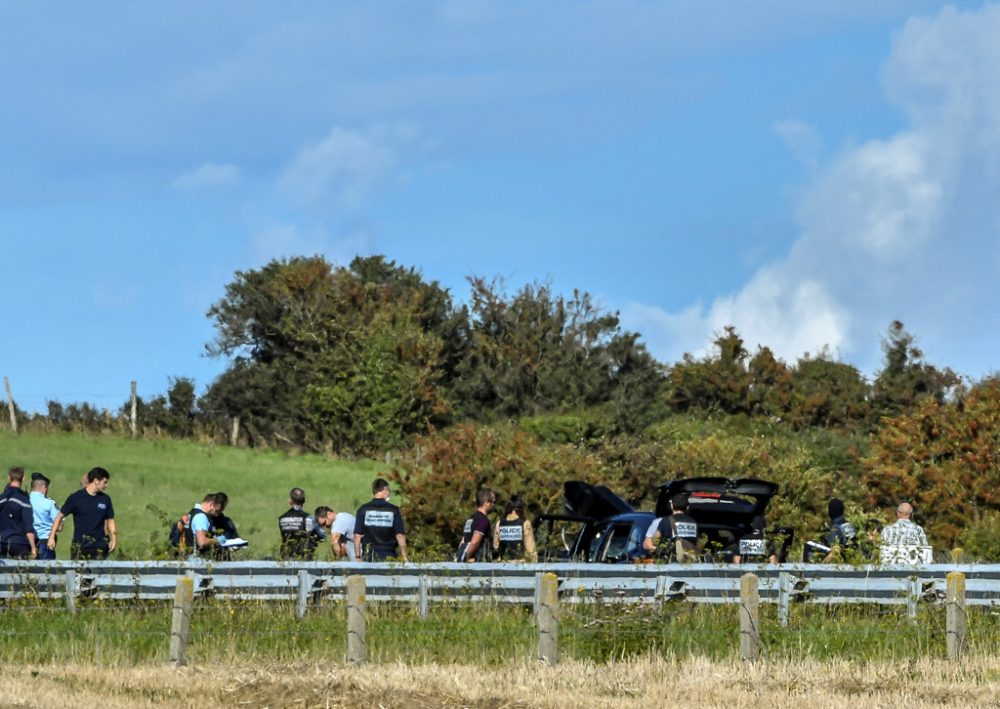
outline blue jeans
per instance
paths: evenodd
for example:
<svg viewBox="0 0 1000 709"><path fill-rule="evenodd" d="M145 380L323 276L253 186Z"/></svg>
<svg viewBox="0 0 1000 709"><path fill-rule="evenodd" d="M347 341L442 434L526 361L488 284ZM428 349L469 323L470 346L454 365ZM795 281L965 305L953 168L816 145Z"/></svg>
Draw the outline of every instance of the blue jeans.
<svg viewBox="0 0 1000 709"><path fill-rule="evenodd" d="M38 540L38 560L55 560L56 558L55 550L50 550L47 546L48 539Z"/></svg>

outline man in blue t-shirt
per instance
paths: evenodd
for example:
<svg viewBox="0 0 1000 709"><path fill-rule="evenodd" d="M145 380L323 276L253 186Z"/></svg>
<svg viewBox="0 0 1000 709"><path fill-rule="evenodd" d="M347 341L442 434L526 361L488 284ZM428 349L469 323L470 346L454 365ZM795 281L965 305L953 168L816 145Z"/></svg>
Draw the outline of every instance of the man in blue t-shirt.
<svg viewBox="0 0 1000 709"><path fill-rule="evenodd" d="M58 514L59 509L54 500L48 496L50 481L46 476L39 472L31 473L31 484L30 501L33 511L33 522L38 541L38 559L43 560L52 560L56 559L54 550L49 549L47 544L51 531L53 522Z"/></svg>
<svg viewBox="0 0 1000 709"><path fill-rule="evenodd" d="M65 517L73 516L74 530L71 546L71 559L103 559L116 549L117 543L117 531L111 498L105 493L110 476L108 471L100 467L95 467L88 472L86 486L70 495L53 522L47 546L51 550L55 550L58 532Z"/></svg>
<svg viewBox="0 0 1000 709"><path fill-rule="evenodd" d="M204 497L201 503L194 506L191 511L190 524L191 539L189 547L196 556L207 553L213 547L220 549L227 541L227 537L223 534L216 534L211 518L220 512L221 501L216 493L210 493Z"/></svg>

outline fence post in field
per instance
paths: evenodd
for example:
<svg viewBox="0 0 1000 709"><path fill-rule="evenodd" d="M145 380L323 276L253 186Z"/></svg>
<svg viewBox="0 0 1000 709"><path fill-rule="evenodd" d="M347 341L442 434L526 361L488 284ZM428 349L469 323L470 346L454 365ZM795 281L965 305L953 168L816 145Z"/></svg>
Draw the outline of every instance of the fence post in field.
<svg viewBox="0 0 1000 709"><path fill-rule="evenodd" d="M231 431L230 438L230 444L232 447L236 447L239 438L240 420L239 415L233 418Z"/></svg>
<svg viewBox="0 0 1000 709"><path fill-rule="evenodd" d="M131 437L134 441L137 437L137 382L132 379L131 384L130 415Z"/></svg>
<svg viewBox="0 0 1000 709"><path fill-rule="evenodd" d="M781 627L787 627L789 619L789 605L792 587L792 583L791 574L787 572L780 572L778 580L778 607L777 612L779 623Z"/></svg>
<svg viewBox="0 0 1000 709"><path fill-rule="evenodd" d="M957 570L947 574L946 599L946 631L947 653L949 661L957 662L961 660L964 649L966 632L965 595L965 575Z"/></svg>
<svg viewBox="0 0 1000 709"><path fill-rule="evenodd" d="M77 588L77 579L75 570L70 569L65 572L65 582L64 601L68 612L75 614L77 610L76 604Z"/></svg>
<svg viewBox="0 0 1000 709"><path fill-rule="evenodd" d="M654 610L658 612L662 611L667 585L667 577L663 574L659 574L656 578L653 601L654 606Z"/></svg>
<svg viewBox="0 0 1000 709"><path fill-rule="evenodd" d="M366 662L367 656L366 633L366 581L364 576L352 575L347 578L348 626L348 638L347 659L350 664L361 664Z"/></svg>
<svg viewBox="0 0 1000 709"><path fill-rule="evenodd" d="M175 590L170 643L169 660L174 666L182 666L186 664L186 652L190 636L190 624L193 611L194 579L189 576L178 577Z"/></svg>
<svg viewBox="0 0 1000 709"><path fill-rule="evenodd" d="M307 570L298 570L298 588L296 612L297 619L303 619L307 612L309 598L309 594L312 584L311 576Z"/></svg>
<svg viewBox="0 0 1000 709"><path fill-rule="evenodd" d="M538 651L538 659L550 665L555 665L558 661L558 576L554 573L549 572L542 575L538 593L538 602L536 608L536 620L539 632Z"/></svg>
<svg viewBox="0 0 1000 709"><path fill-rule="evenodd" d="M423 619L427 617L429 608L429 589L428 578L422 574L419 576L418 595L418 609L419 617Z"/></svg>
<svg viewBox="0 0 1000 709"><path fill-rule="evenodd" d="M752 573L746 573L741 576L740 583L740 657L746 661L755 661L759 658L760 646L759 619L759 586L758 577Z"/></svg>
<svg viewBox="0 0 1000 709"><path fill-rule="evenodd" d="M9 380L5 375L4 380L10 420L11 429L14 434L18 434L16 415L16 409L10 386Z"/></svg>
<svg viewBox="0 0 1000 709"><path fill-rule="evenodd" d="M908 582L907 605L908 618L915 623L918 613L918 606L922 588L922 584L920 579L916 577L911 577Z"/></svg>

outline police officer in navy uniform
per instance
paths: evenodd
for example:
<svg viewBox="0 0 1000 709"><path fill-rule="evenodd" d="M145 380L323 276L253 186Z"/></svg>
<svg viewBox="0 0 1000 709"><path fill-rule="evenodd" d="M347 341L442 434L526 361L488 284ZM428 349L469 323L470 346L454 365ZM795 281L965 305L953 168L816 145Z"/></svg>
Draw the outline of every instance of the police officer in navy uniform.
<svg viewBox="0 0 1000 709"><path fill-rule="evenodd" d="M537 552L531 522L525 518L524 513L523 503L518 495L513 495L507 505L507 515L502 519L497 521L493 538L493 547L497 560L508 561L522 561L537 562Z"/></svg>
<svg viewBox="0 0 1000 709"><path fill-rule="evenodd" d="M289 497L290 509L281 515L278 520L281 539L280 557L284 560L307 560L312 559L321 537L316 531L315 521L310 514L303 509L306 500L304 491L297 487L290 490Z"/></svg>
<svg viewBox="0 0 1000 709"><path fill-rule="evenodd" d="M0 495L0 558L29 559L37 558L37 541L33 523L33 510L29 496L22 488L24 477L24 469L19 467L12 467L8 474L9 483Z"/></svg>
<svg viewBox="0 0 1000 709"><path fill-rule="evenodd" d="M766 521L763 515L756 515L751 521L751 533L741 538L736 544L732 554L732 563L777 563L777 558L765 536Z"/></svg>
<svg viewBox="0 0 1000 709"><path fill-rule="evenodd" d="M372 485L373 499L360 507L355 516L354 539L355 552L358 560L379 562L387 560L398 552L399 557L404 563L408 561L405 531L402 515L398 507L390 503L390 485L384 478L376 478Z"/></svg>
<svg viewBox="0 0 1000 709"><path fill-rule="evenodd" d="M488 488L481 488L477 494L477 509L464 525L462 541L456 553L455 562L487 562L492 560L493 545L491 528L492 526L487 514L494 509L496 502L496 494Z"/></svg>
<svg viewBox="0 0 1000 709"><path fill-rule="evenodd" d="M835 546L846 547L854 546L856 542L857 532L855 528L845 517L844 503L840 499L834 498L828 502L828 514L830 518L830 526L827 538L827 546L834 548Z"/></svg>
<svg viewBox="0 0 1000 709"><path fill-rule="evenodd" d="M672 515L660 518L654 532L644 540L643 549L648 552L660 551L669 561L689 562L697 560L699 530L697 521L687 514L688 504L688 496L684 493L677 493L671 499Z"/></svg>

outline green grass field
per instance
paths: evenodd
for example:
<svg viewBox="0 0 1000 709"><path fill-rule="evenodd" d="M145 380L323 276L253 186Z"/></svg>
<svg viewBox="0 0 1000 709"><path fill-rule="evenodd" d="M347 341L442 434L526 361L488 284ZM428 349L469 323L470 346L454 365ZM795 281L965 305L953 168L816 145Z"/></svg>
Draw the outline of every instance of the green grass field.
<svg viewBox="0 0 1000 709"><path fill-rule="evenodd" d="M4 470L17 464L28 472L41 471L51 479L50 495L60 504L79 486L81 476L94 466L104 467L112 473L108 491L114 503L118 527L120 553L123 558L150 558L156 547L164 545L168 526L208 492L225 491L231 500L227 512L251 546L240 554L245 558L262 558L276 554L278 544L277 517L287 509L288 490L296 485L306 490L308 511L321 504L352 512L371 496L371 480L386 467L370 460L335 460L316 455L289 455L279 452L204 445L186 441L164 440L131 440L119 437L56 433L15 435L0 431L0 465ZM70 520L59 541L58 558L68 558ZM323 547L318 558L329 558L330 550Z"/></svg>
<svg viewBox="0 0 1000 709"><path fill-rule="evenodd" d="M28 598L3 604L7 619L0 633L0 655L8 662L68 663L120 665L167 662L172 612L168 604L80 599L76 616L65 611L59 603ZM530 661L537 649L538 633L529 607L489 604L435 604L426 618L420 618L414 605L399 603L368 603L368 659L378 663L471 663L493 665ZM738 607L675 603L658 611L648 606L586 604L562 607L559 619L559 656L568 660L606 663L649 655L680 658L703 657L721 660L738 658L739 638ZM761 617L762 649L764 658L786 660L839 658L860 661L945 658L946 646L943 608L924 608L912 622L901 608L862 606L821 607L794 605L788 628L779 626L773 606L764 606ZM197 664L231 661L286 662L303 659L345 663L347 642L346 611L343 601L329 601L312 609L304 620L296 620L294 602L198 600L191 621L190 658ZM1000 619L987 608L969 608L966 651L969 656L995 657L1000 647Z"/></svg>

